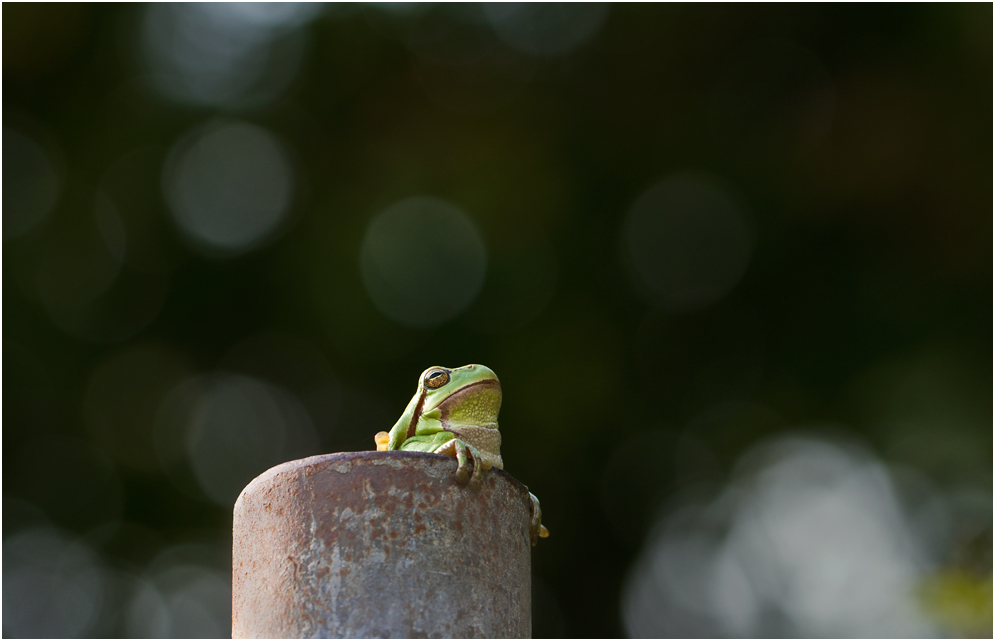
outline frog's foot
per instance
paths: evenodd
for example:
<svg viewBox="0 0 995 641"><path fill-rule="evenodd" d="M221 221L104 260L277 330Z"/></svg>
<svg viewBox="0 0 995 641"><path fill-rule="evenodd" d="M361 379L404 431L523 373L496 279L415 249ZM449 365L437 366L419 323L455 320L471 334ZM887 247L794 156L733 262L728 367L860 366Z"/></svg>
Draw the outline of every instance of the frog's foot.
<svg viewBox="0 0 995 641"><path fill-rule="evenodd" d="M468 485L470 490L476 492L482 490L483 473L492 466L483 459L478 450L473 446L457 438L453 440L458 464L456 475L456 480L459 485ZM472 458L473 466L472 473L469 471L468 460Z"/></svg>
<svg viewBox="0 0 995 641"><path fill-rule="evenodd" d="M530 539L533 546L537 544L538 538L545 538L549 536L549 532L547 528L541 524L541 511L539 501L535 495L529 492L529 496L531 501L530 510L531 514L530 525Z"/></svg>

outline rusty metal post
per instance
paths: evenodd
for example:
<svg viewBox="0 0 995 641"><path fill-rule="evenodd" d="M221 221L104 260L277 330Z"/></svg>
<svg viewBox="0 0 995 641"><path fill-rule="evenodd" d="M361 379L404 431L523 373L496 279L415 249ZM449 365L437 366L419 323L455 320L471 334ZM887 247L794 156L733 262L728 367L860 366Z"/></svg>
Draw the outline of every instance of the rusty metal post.
<svg viewBox="0 0 995 641"><path fill-rule="evenodd" d="M460 638L480 637L527 638L531 636L531 549L528 532L530 510L527 489L508 473L495 467L486 474L483 490L476 494L454 483L456 461L449 456L410 452L352 452L317 456L285 463L260 475L245 488L235 504L233 527L233 638L265 637L410 638L415 637Z"/></svg>

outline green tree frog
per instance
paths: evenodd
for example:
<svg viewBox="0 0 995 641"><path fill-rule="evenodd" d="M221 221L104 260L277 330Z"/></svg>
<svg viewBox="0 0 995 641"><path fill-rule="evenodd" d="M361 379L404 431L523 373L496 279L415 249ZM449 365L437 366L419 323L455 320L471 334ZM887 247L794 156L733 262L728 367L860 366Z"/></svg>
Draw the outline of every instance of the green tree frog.
<svg viewBox="0 0 995 641"><path fill-rule="evenodd" d="M375 437L378 451L398 450L432 452L456 457L458 462L455 479L459 485L468 485L472 491L480 491L484 472L493 467L504 468L500 451L501 439L497 419L502 400L501 384L491 369L476 363L453 369L435 366L424 371L419 380L417 391L398 420L389 432L379 432ZM534 546L538 537L548 537L548 531L541 523L541 512L538 499L530 492L531 506L530 537Z"/></svg>

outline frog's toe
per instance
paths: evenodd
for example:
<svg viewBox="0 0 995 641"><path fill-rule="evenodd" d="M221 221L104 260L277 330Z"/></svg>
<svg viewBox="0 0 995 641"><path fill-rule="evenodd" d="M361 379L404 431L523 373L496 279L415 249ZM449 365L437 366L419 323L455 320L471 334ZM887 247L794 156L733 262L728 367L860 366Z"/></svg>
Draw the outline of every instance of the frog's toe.
<svg viewBox="0 0 995 641"><path fill-rule="evenodd" d="M388 432L382 431L376 434L375 437L376 451L387 451L389 447L390 436Z"/></svg>
<svg viewBox="0 0 995 641"><path fill-rule="evenodd" d="M466 485L470 478L470 471L468 467L468 459L465 445L458 440L453 440L453 446L458 463L455 479L458 485Z"/></svg>
<svg viewBox="0 0 995 641"><path fill-rule="evenodd" d="M479 468L475 467L474 471L470 478L468 488L474 492L478 492L482 490L482 476L479 471Z"/></svg>
<svg viewBox="0 0 995 641"><path fill-rule="evenodd" d="M466 485L472 478L470 472L465 464L461 463L458 467L455 476L456 483L460 485Z"/></svg>
<svg viewBox="0 0 995 641"><path fill-rule="evenodd" d="M471 491L478 492L482 489L483 475L486 470L486 467L479 454L473 446L468 446L468 450L470 453L473 460L473 471L469 483L469 488Z"/></svg>
<svg viewBox="0 0 995 641"><path fill-rule="evenodd" d="M531 512L530 525L529 531L531 543L534 547L537 544L538 538L544 538L548 536L549 532L541 523L541 510L539 502L536 496L529 491Z"/></svg>

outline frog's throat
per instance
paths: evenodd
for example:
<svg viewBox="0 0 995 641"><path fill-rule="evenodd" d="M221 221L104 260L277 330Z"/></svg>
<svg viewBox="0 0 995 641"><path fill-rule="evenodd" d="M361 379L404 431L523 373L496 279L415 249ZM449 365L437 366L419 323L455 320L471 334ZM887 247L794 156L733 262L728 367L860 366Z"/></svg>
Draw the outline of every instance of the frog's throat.
<svg viewBox="0 0 995 641"><path fill-rule="evenodd" d="M479 392L483 389L489 388L497 390L498 396L498 410L499 412L501 388L500 382L495 378L488 378L468 384L460 388L449 395L435 407L441 411L443 418L448 416L453 408L462 404L466 397ZM495 419L497 412L495 411Z"/></svg>
<svg viewBox="0 0 995 641"><path fill-rule="evenodd" d="M459 404L467 394L474 392L474 388L482 387L489 387L496 388L500 394L501 387L499 380L495 378L488 378L465 385L447 396L437 407L443 414L443 416L447 416L451 407L455 404ZM415 435L418 422L422 415L428 390L422 389L406 430L406 438L410 438Z"/></svg>

